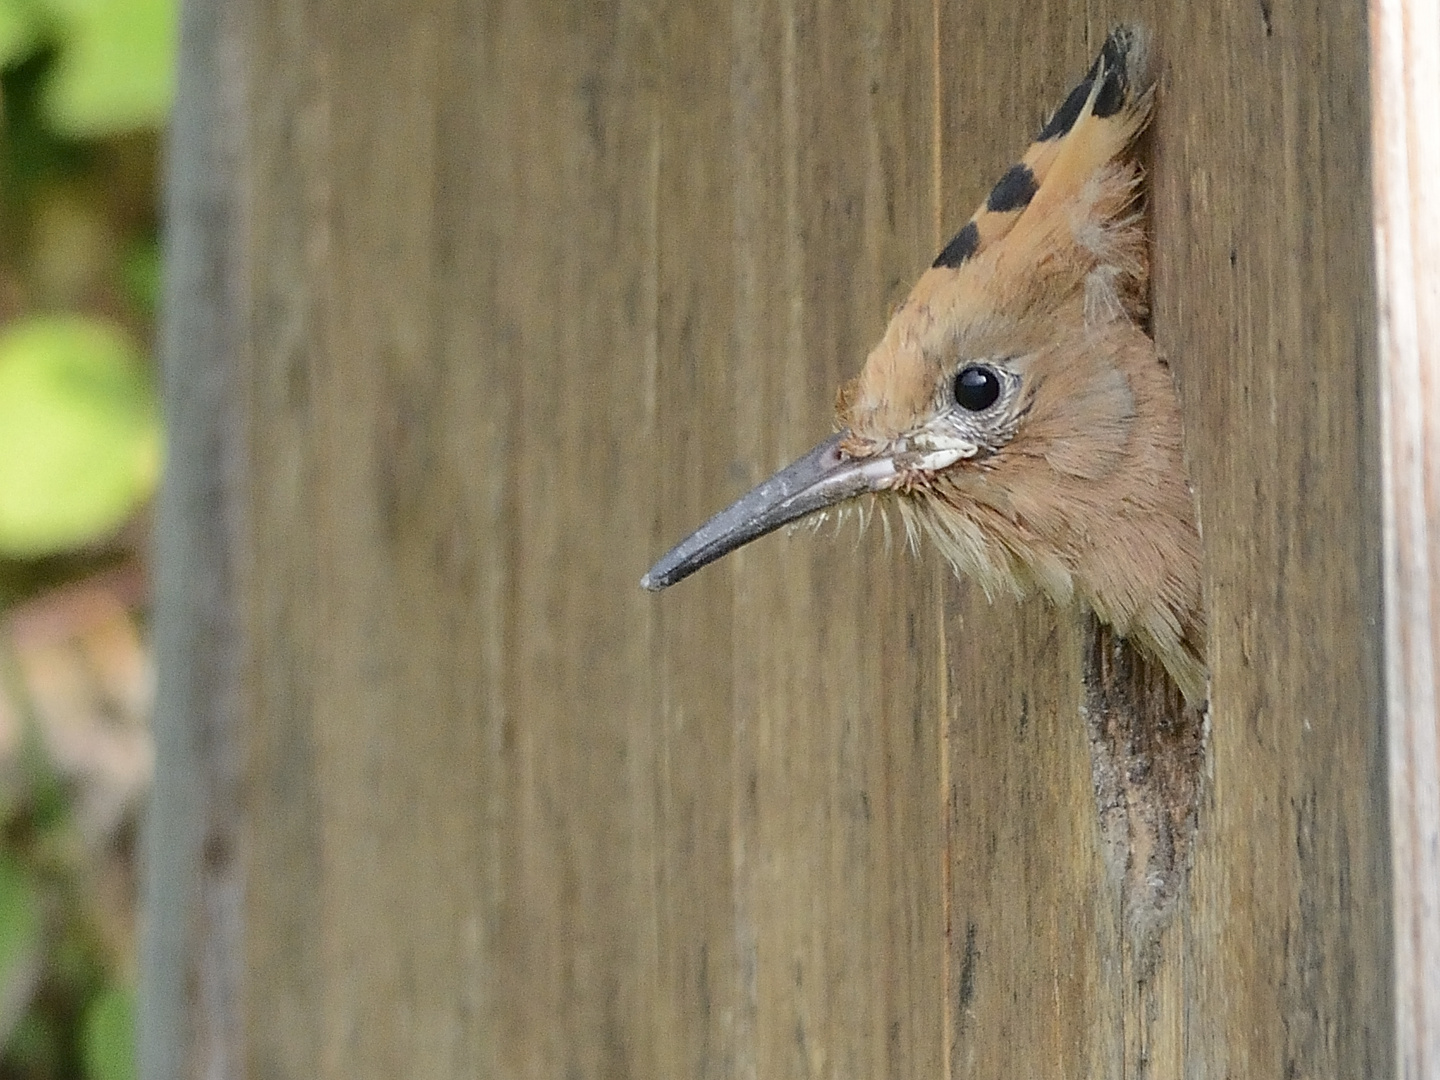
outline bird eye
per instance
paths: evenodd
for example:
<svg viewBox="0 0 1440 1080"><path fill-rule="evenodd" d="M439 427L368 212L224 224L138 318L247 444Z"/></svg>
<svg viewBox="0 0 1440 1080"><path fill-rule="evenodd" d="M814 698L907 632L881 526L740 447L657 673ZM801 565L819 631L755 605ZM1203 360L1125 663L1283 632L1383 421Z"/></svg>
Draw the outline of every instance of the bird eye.
<svg viewBox="0 0 1440 1080"><path fill-rule="evenodd" d="M956 403L965 410L975 412L983 411L995 403L1000 395L1001 387L998 375L990 368L977 365L970 365L963 368L956 376L954 386L954 395Z"/></svg>

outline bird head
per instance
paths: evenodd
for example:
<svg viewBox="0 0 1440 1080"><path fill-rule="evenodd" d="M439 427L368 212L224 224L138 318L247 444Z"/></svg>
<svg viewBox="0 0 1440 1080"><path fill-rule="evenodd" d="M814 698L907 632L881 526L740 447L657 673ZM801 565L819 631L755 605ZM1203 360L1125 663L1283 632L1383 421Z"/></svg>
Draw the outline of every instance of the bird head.
<svg viewBox="0 0 1440 1080"><path fill-rule="evenodd" d="M730 551L791 521L863 497L878 497L899 508L909 531L929 534L959 573L977 580L988 595L1041 593L1060 604L1078 595L1105 622L1159 659L1191 702L1205 697L1198 533L1182 451L1179 407L1169 374L1142 328L1149 275L1144 233L1136 205L1140 173L1124 154L1147 118L1153 97L1144 35L1131 27L1114 30L1088 73L1044 127L1022 160L1009 169L900 305L858 376L839 391L836 433L718 514L658 562L641 583L661 590Z"/></svg>

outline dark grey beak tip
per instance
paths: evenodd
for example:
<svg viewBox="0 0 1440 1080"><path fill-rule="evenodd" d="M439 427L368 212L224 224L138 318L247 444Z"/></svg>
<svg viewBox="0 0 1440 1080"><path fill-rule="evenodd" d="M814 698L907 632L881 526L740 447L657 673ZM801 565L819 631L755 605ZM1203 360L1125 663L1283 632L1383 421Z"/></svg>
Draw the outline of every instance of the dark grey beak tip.
<svg viewBox="0 0 1440 1080"><path fill-rule="evenodd" d="M746 543L813 512L875 489L875 479L869 471L874 462L848 459L839 448L847 433L840 431L718 513L658 561L641 579L641 587L652 592L660 591Z"/></svg>

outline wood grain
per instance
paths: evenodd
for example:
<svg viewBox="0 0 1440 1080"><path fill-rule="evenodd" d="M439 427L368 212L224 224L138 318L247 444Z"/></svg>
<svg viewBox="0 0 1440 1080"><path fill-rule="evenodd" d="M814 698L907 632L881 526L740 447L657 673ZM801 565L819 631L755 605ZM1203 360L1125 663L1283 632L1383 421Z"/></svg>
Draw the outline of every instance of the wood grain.
<svg viewBox="0 0 1440 1080"><path fill-rule="evenodd" d="M247 65L241 358L245 787L245 1057L232 1075L290 1077L1375 1077L1394 1075L1393 949L1382 700L1380 439L1370 187L1367 43L1362 13L1344 3L1040 4L736 0L735 4L251 0L229 33ZM1158 917L1136 922L1135 867L1096 808L1119 749L1160 745L1119 719L1131 698L1096 691L1103 653L1082 611L995 603L872 526L765 539L655 599L635 584L652 556L761 476L828 434L834 388L856 368L906 288L1087 65L1112 18L1150 24L1164 65L1151 145L1155 333L1180 386L1205 542L1214 690L1202 758L1182 739L1193 846Z"/></svg>
<svg viewBox="0 0 1440 1080"><path fill-rule="evenodd" d="M1155 336L1175 372L1185 408L1188 452L1201 510L1211 623L1212 708L1193 866L1179 912L1144 966L1127 940L1120 893L1103 869L1077 703L1083 626L1079 615L994 610L968 588L956 588L952 623L967 627L951 656L951 769L958 789L955 908L966 935L952 937L952 1001L966 1005L954 1026L957 1075L1224 1076L1386 1076L1391 1068L1387 833L1379 660L1379 511L1372 267L1368 226L1366 47L1362 14L1342 5L1155 5L1111 7L1088 19L996 6L954 9L953 39L964 30L1013 67L1019 93L992 71L950 67L946 103L968 154L985 156L981 175L955 173L954 220L959 220L1015 151L998 133L1034 122L1115 18L1140 18L1155 30L1163 81L1151 142Z"/></svg>
<svg viewBox="0 0 1440 1080"><path fill-rule="evenodd" d="M1371 4L1374 194L1380 338L1380 391L1383 443L1386 658L1391 822L1393 845L1396 993L1399 1075L1407 1078L1433 1075L1440 1066L1440 709L1440 673L1436 667L1440 588L1435 573L1440 541L1436 531L1440 441L1433 419L1440 394L1436 373L1440 358L1440 205L1428 191L1428 178L1440 164L1440 140L1429 121L1440 98L1440 17L1433 5L1379 0Z"/></svg>
<svg viewBox="0 0 1440 1080"><path fill-rule="evenodd" d="M1372 238L1368 225L1368 62L1363 12L1347 4L1191 9L1167 31L1179 50L1169 61L1167 124L1155 131L1156 337L1178 370L1201 511L1212 622L1212 784L1203 805L1184 955L1185 1011L1206 1018L1184 1040L1185 1066L1190 1075L1259 1074L1382 1076L1393 1072L1388 850L1381 672L1377 398Z"/></svg>
<svg viewBox="0 0 1440 1080"><path fill-rule="evenodd" d="M722 572L733 580L735 650L730 719L736 734L733 932L743 975L741 1075L933 1076L938 1070L942 941L938 798L939 641L935 614L915 602L933 573L885 545L878 525L861 538L853 522L849 528L745 551ZM735 5L730 80L735 172L733 242L736 302L729 336L735 442L736 494L831 433L834 389L868 348L900 290L887 287L886 273L898 280L930 250L928 159L900 161L901 147L923 146L930 107L926 83L902 90L927 58L905 8L861 1L841 6L800 3Z"/></svg>
<svg viewBox="0 0 1440 1080"><path fill-rule="evenodd" d="M154 647L159 671L154 718L155 778L145 822L143 915L141 931L142 990L137 1033L138 1071L153 1080L238 1075L245 1055L240 1005L245 974L242 839L243 746L241 564L246 546L240 519L243 484L239 363L245 269L239 240L244 221L240 175L245 73L233 49L241 32L226 4L197 0L181 12L177 95L165 168L165 299L159 346L167 427L166 466L156 514Z"/></svg>

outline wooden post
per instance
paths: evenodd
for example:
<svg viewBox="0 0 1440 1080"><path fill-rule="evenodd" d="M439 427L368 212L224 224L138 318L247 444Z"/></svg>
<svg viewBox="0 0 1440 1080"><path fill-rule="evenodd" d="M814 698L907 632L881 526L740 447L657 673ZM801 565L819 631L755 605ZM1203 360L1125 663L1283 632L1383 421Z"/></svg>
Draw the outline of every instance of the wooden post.
<svg viewBox="0 0 1440 1080"><path fill-rule="evenodd" d="M1427 191L1426 172L1440 165L1440 137L1427 120L1440 100L1440 15L1432 5L1401 0L1377 0L1371 6L1374 175L1383 431L1387 682L1391 818L1394 879L1396 1006L1400 1076L1433 1076L1440 1067L1440 756L1440 701L1437 697L1437 564L1440 536L1435 527L1440 448L1433 417L1440 402L1440 340L1440 203Z"/></svg>
<svg viewBox="0 0 1440 1080"><path fill-rule="evenodd" d="M243 288L249 265L242 259L243 196L241 28L223 0L187 0L181 16L177 103L171 125L165 172L165 308L160 341L168 438L155 541L155 645L159 674L153 727L157 768L146 822L138 1065L147 1080L241 1076L245 1055L242 1017L245 861L241 858L242 726L246 719L241 693L245 643L240 608L240 562L248 545L242 521L243 489L251 480L241 458L240 338L247 330Z"/></svg>
<svg viewBox="0 0 1440 1080"><path fill-rule="evenodd" d="M250 0L229 8L217 52L240 63L240 164L224 179L236 208L233 367L241 466L229 496L239 528L232 613L241 630L235 703L244 735L239 1050L209 1076L318 1077L1384 1077L1397 1073L1395 959L1383 671L1398 645L1384 634L1381 437L1368 45L1364 13L1352 4L881 2L588 3ZM1164 62L1149 150L1156 337L1177 376L1203 527L1214 690L1208 719L1176 713L1080 611L987 601L934 558L869 532L766 539L657 599L636 586L651 555L828 430L833 389L858 366L894 303L1086 66L1111 21L1145 21ZM164 949L148 954L149 1016L178 1008ZM172 310L177 365L214 359L205 335ZM205 662L179 648L195 611L161 608L176 664ZM184 806L156 801L157 837ZM205 208L174 202L174 230ZM200 1060L172 1044L152 1060Z"/></svg>

